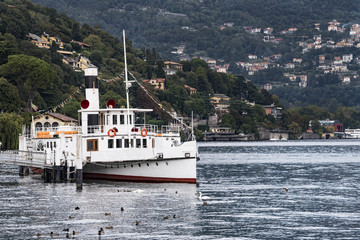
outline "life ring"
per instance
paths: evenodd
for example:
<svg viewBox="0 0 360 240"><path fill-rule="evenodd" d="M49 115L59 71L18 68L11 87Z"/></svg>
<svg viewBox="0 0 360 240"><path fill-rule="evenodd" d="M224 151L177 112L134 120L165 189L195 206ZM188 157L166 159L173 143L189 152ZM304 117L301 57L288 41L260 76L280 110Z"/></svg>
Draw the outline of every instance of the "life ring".
<svg viewBox="0 0 360 240"><path fill-rule="evenodd" d="M109 131L108 129L108 136L110 137L114 137L116 135L116 131L114 129L110 129Z"/></svg>
<svg viewBox="0 0 360 240"><path fill-rule="evenodd" d="M146 137L148 132L147 132L146 128L143 128L141 131L141 135L144 137Z"/></svg>

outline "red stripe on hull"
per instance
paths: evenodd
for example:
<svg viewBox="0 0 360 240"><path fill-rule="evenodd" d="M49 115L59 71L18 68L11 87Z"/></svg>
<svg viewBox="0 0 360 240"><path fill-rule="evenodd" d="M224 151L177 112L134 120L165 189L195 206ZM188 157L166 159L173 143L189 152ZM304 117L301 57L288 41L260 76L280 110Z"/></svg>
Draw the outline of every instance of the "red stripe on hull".
<svg viewBox="0 0 360 240"><path fill-rule="evenodd" d="M151 177L134 176L118 175L108 174L88 173L84 172L83 174L83 178L88 179L108 180L115 181L121 181L138 182L142 182L161 183L196 183L196 178L171 178Z"/></svg>

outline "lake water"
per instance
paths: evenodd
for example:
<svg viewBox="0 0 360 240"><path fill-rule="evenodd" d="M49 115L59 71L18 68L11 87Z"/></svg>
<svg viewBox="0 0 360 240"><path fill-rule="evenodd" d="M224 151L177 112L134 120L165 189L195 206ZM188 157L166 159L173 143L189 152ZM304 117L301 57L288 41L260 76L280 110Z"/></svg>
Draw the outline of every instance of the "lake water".
<svg viewBox="0 0 360 240"><path fill-rule="evenodd" d="M84 182L83 191L75 191L75 184L46 184L40 179L32 177L18 177L16 167L0 165L0 239L66 239L66 230L77 232L69 237L80 239L360 239L360 140L326 140L321 141L304 141L199 143L199 151L201 159L198 163L198 184L161 184L98 182ZM206 205L197 197L200 190ZM104 234L98 237L99 228L104 228Z"/></svg>

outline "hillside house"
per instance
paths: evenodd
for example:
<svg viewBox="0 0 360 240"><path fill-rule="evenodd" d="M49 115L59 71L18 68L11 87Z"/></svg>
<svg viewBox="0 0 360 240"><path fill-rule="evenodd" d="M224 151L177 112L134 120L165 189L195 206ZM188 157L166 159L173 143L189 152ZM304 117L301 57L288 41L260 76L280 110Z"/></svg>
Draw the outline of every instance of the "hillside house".
<svg viewBox="0 0 360 240"><path fill-rule="evenodd" d="M307 82L308 78L307 79L307 75L298 75L297 77L299 78L301 82Z"/></svg>
<svg viewBox="0 0 360 240"><path fill-rule="evenodd" d="M299 83L299 87L302 88L306 88L307 86L307 81L300 81Z"/></svg>
<svg viewBox="0 0 360 240"><path fill-rule="evenodd" d="M58 45L60 49L63 49L64 48L64 44L59 37L54 36L46 33L44 32L41 36L41 38L45 41L47 41L49 46L51 46L52 42L54 42Z"/></svg>
<svg viewBox="0 0 360 240"><path fill-rule="evenodd" d="M82 48L90 49L91 45L83 43L84 42L74 41L76 40L71 40L70 44L71 43L79 44Z"/></svg>
<svg viewBox="0 0 360 240"><path fill-rule="evenodd" d="M211 103L214 107L216 111L220 111L227 112L228 107L230 106L230 102L231 98L223 94L214 94L214 96L210 98L210 101Z"/></svg>
<svg viewBox="0 0 360 240"><path fill-rule="evenodd" d="M273 28L265 28L263 31L263 33L268 35L272 34L273 30Z"/></svg>
<svg viewBox="0 0 360 240"><path fill-rule="evenodd" d="M291 69L295 68L295 64L293 63L286 63L285 66L285 68Z"/></svg>
<svg viewBox="0 0 360 240"><path fill-rule="evenodd" d="M143 80L144 83L150 85L154 86L155 91L156 90L160 89L161 90L165 90L165 78L155 78L157 79L153 79Z"/></svg>
<svg viewBox="0 0 360 240"><path fill-rule="evenodd" d="M353 59L353 54L344 54L342 57L342 61L348 63L352 61Z"/></svg>
<svg viewBox="0 0 360 240"><path fill-rule="evenodd" d="M77 64L79 60L79 58L70 57L65 55L63 55L63 60L62 58L63 63L69 65L74 69L77 67Z"/></svg>
<svg viewBox="0 0 360 240"><path fill-rule="evenodd" d="M255 60L257 59L257 55L249 54L248 57L248 59Z"/></svg>
<svg viewBox="0 0 360 240"><path fill-rule="evenodd" d="M41 48L45 48L49 49L50 47L47 41L43 39L37 35L36 34L28 33L28 35L27 35L29 40L38 47Z"/></svg>
<svg viewBox="0 0 360 240"><path fill-rule="evenodd" d="M83 70L87 69L88 68L97 67L95 66L91 63L89 59L83 56L80 56L80 57L77 63L76 64L76 68Z"/></svg>
<svg viewBox="0 0 360 240"><path fill-rule="evenodd" d="M342 79L342 83L347 84L351 82L351 77L349 76L343 76Z"/></svg>
<svg viewBox="0 0 360 240"><path fill-rule="evenodd" d="M282 117L282 108L280 107L278 107L273 104L269 105L267 105L261 106L264 108L266 115L271 115L278 119Z"/></svg>
<svg viewBox="0 0 360 240"><path fill-rule="evenodd" d="M169 61L165 61L167 62L164 62L164 67L163 69L167 75L172 75L176 74L177 71L182 71L182 64L174 62Z"/></svg>
<svg viewBox="0 0 360 240"><path fill-rule="evenodd" d="M269 83L268 83L264 85L264 89L268 91L270 91L272 89L272 85Z"/></svg>
<svg viewBox="0 0 360 240"><path fill-rule="evenodd" d="M187 85L184 85L184 87L188 90L190 95L194 94L198 91L197 90L196 88L193 88Z"/></svg>
<svg viewBox="0 0 360 240"><path fill-rule="evenodd" d="M301 58L293 58L293 63L300 64L302 63L303 59Z"/></svg>

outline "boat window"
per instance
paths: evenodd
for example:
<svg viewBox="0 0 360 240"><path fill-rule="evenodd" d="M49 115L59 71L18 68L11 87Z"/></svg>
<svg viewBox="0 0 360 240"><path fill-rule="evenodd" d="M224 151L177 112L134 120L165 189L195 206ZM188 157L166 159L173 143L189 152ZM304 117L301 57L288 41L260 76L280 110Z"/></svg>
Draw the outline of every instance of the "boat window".
<svg viewBox="0 0 360 240"><path fill-rule="evenodd" d="M113 115L113 125L117 125L117 115Z"/></svg>
<svg viewBox="0 0 360 240"><path fill-rule="evenodd" d="M114 146L114 140L112 139L108 139L108 148L113 148Z"/></svg>
<svg viewBox="0 0 360 240"><path fill-rule="evenodd" d="M141 146L141 139L136 139L136 148L140 148Z"/></svg>
<svg viewBox="0 0 360 240"><path fill-rule="evenodd" d="M90 139L88 140L87 141L87 151L98 151L98 139Z"/></svg>
<svg viewBox="0 0 360 240"><path fill-rule="evenodd" d="M56 142L54 142L54 148L56 148Z"/></svg>
<svg viewBox="0 0 360 240"><path fill-rule="evenodd" d="M127 148L129 148L129 139L125 139L124 147Z"/></svg>
<svg viewBox="0 0 360 240"><path fill-rule="evenodd" d="M106 125L110 125L110 115L106 115Z"/></svg>
<svg viewBox="0 0 360 240"><path fill-rule="evenodd" d="M120 115L120 124L124 124L125 122L125 120L124 115Z"/></svg>
<svg viewBox="0 0 360 240"><path fill-rule="evenodd" d="M132 124L132 117L133 116L129 115L129 124Z"/></svg>
<svg viewBox="0 0 360 240"><path fill-rule="evenodd" d="M47 148L49 148L49 142L47 142Z"/></svg>
<svg viewBox="0 0 360 240"><path fill-rule="evenodd" d="M155 148L155 139L153 137L152 142L152 148Z"/></svg>
<svg viewBox="0 0 360 240"><path fill-rule="evenodd" d="M133 148L134 146L134 140L132 138L130 141L130 147Z"/></svg>
<svg viewBox="0 0 360 240"><path fill-rule="evenodd" d="M94 133L97 128L98 130L99 120L99 115L97 114L88 114L88 133Z"/></svg>
<svg viewBox="0 0 360 240"><path fill-rule="evenodd" d="M122 148L122 139L116 139L116 148Z"/></svg>
<svg viewBox="0 0 360 240"><path fill-rule="evenodd" d="M143 148L147 148L147 139L145 138L141 140L143 140Z"/></svg>

